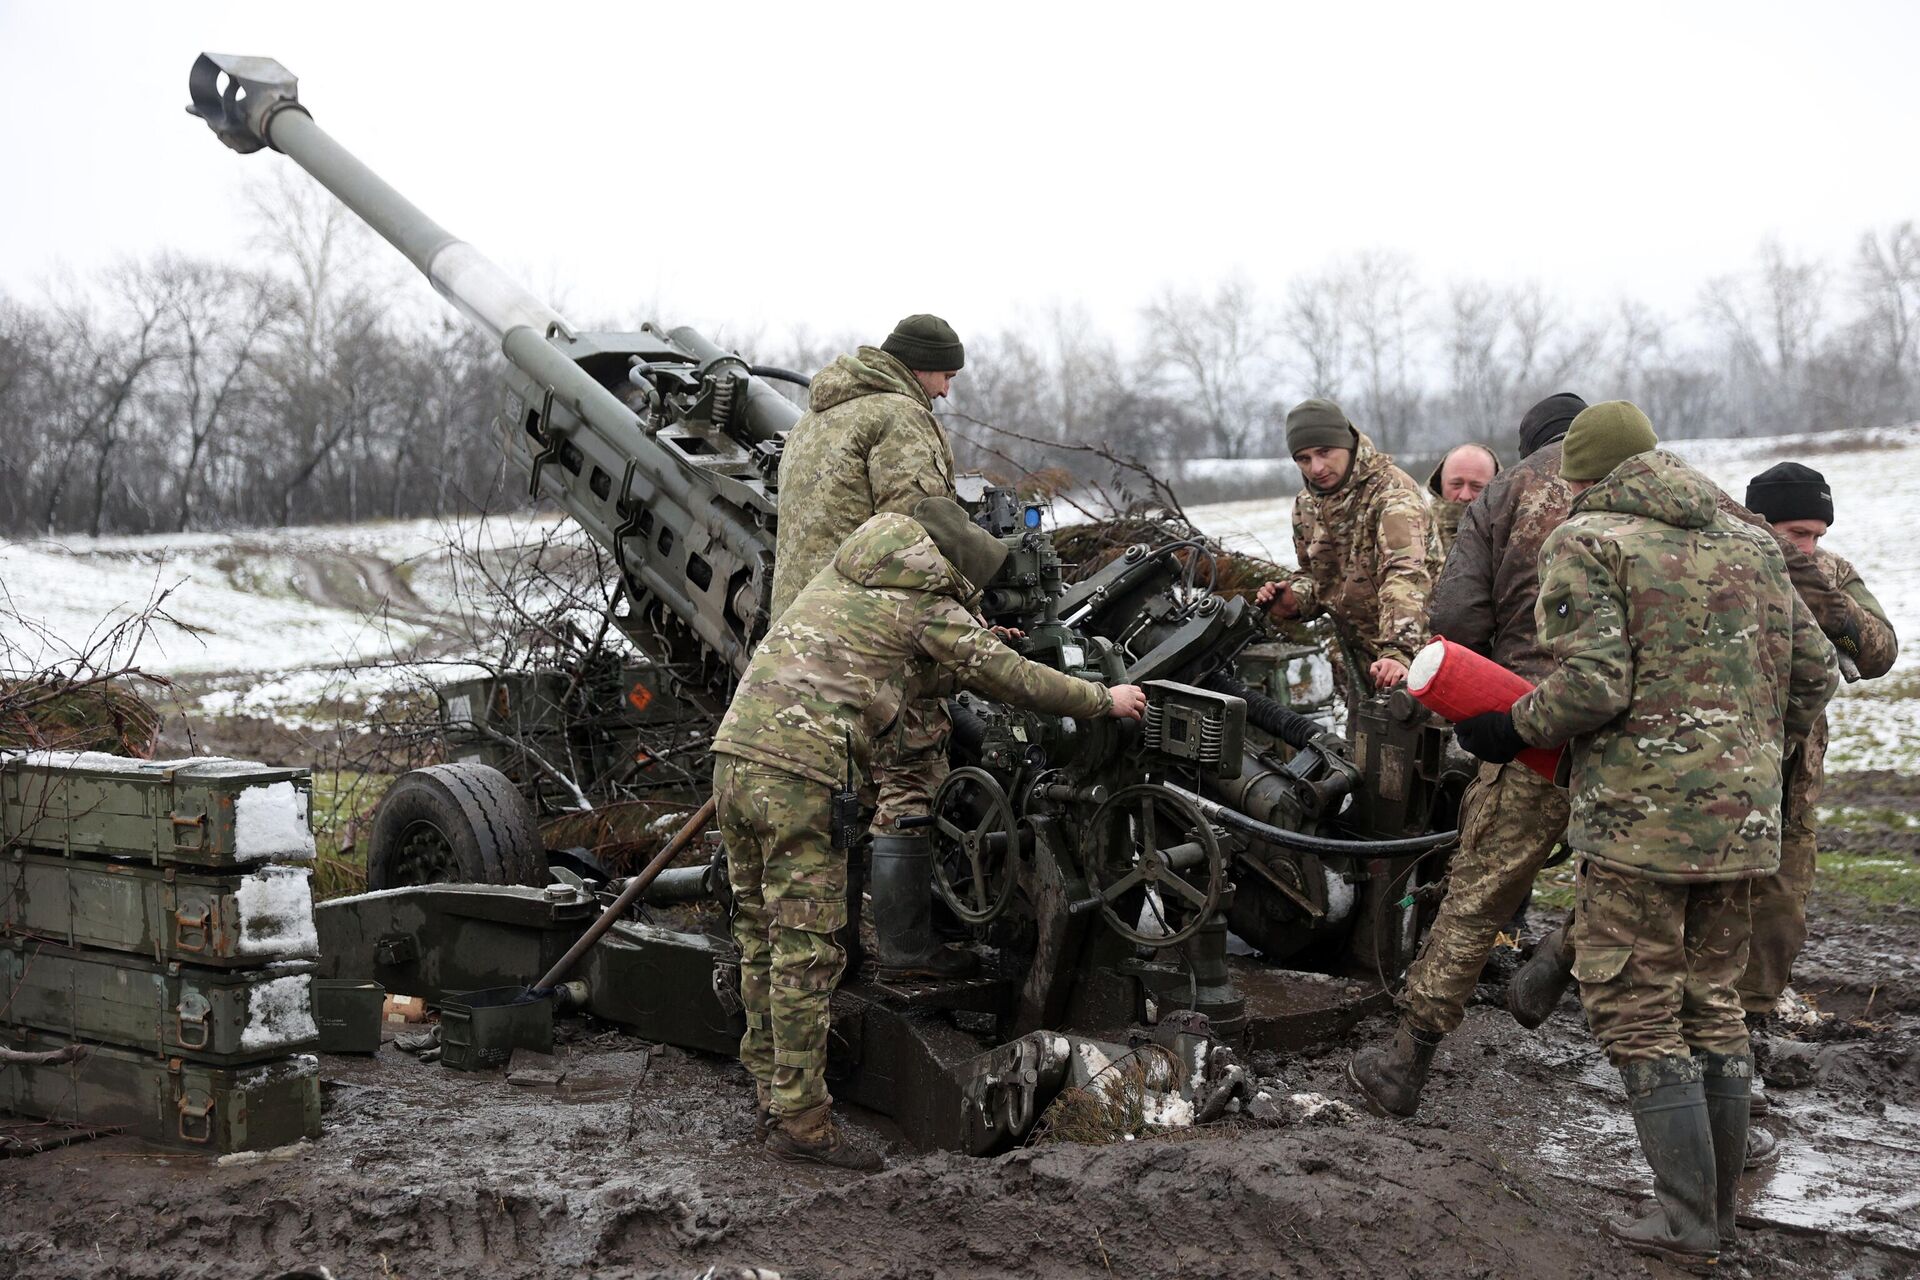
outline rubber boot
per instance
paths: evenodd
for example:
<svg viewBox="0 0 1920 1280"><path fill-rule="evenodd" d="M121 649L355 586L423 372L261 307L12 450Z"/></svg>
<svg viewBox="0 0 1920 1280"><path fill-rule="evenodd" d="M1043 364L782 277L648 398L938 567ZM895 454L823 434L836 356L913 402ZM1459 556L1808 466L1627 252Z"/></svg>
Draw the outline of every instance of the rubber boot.
<svg viewBox="0 0 1920 1280"><path fill-rule="evenodd" d="M978 970L978 960L972 953L934 944L931 931L931 845L925 834L873 836L872 838L871 893L879 976L882 980L966 978Z"/></svg>
<svg viewBox="0 0 1920 1280"><path fill-rule="evenodd" d="M1348 1069L1349 1079L1370 1111L1384 1118L1406 1118L1415 1115L1428 1075L1435 1050L1444 1034L1417 1028L1402 1018L1389 1045L1368 1047L1351 1058Z"/></svg>
<svg viewBox="0 0 1920 1280"><path fill-rule="evenodd" d="M1720 1247L1724 1252L1735 1248L1738 1180L1749 1161L1750 1117L1748 1087L1752 1072L1751 1056L1704 1053L1695 1055L1702 1067L1704 1092L1715 1159L1717 1224Z"/></svg>
<svg viewBox="0 0 1920 1280"><path fill-rule="evenodd" d="M1508 987L1507 1002L1510 1013L1521 1026L1531 1030L1543 1024L1558 1005L1572 981L1573 951L1567 928L1563 926L1542 938L1532 955L1514 972Z"/></svg>
<svg viewBox="0 0 1920 1280"><path fill-rule="evenodd" d="M879 1153L849 1137L831 1116L831 1105L828 1101L793 1116L776 1120L767 1140L767 1149L780 1159L796 1162L811 1162L858 1172L874 1172L885 1168L885 1160Z"/></svg>
<svg viewBox="0 0 1920 1280"><path fill-rule="evenodd" d="M1716 1188L1716 1153L1699 1065L1692 1058L1665 1058L1653 1062L1636 1063L1623 1070L1641 1148L1654 1176L1655 1205L1642 1217L1609 1221L1608 1232L1632 1249L1690 1266L1717 1262L1720 1241Z"/></svg>

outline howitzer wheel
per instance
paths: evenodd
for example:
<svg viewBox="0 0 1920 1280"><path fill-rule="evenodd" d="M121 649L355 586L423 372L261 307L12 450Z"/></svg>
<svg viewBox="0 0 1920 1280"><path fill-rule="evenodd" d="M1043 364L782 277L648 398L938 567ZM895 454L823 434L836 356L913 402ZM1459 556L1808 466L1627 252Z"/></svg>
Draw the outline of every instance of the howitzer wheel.
<svg viewBox="0 0 1920 1280"><path fill-rule="evenodd" d="M1139 783L1116 792L1095 811L1091 824L1092 842L1086 872L1104 919L1118 935L1136 944L1158 948L1173 945L1192 935L1218 911L1226 887L1225 862L1217 834L1195 804L1155 783ZM1163 934L1147 934L1124 916L1117 906L1134 890L1144 886L1158 889L1162 903L1178 909L1184 916L1182 923Z"/></svg>
<svg viewBox="0 0 1920 1280"><path fill-rule="evenodd" d="M962 922L981 926L998 917L1010 902L1016 882L1014 862L1015 818L1007 794L992 774L978 767L965 766L952 770L931 797L930 810L933 821L930 833L934 887L939 896Z"/></svg>
<svg viewBox="0 0 1920 1280"><path fill-rule="evenodd" d="M377 806L369 839L368 884L370 890L436 883L542 884L547 880L545 856L526 801L506 777L488 766L455 762L411 771L397 779Z"/></svg>

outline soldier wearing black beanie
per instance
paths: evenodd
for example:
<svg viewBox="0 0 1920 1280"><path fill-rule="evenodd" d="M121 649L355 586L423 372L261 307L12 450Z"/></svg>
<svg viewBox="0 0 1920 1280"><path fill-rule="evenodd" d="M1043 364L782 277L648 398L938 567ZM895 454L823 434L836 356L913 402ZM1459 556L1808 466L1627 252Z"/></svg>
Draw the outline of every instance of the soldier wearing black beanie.
<svg viewBox="0 0 1920 1280"><path fill-rule="evenodd" d="M1821 473L1799 463L1782 462L1752 478L1747 486L1745 506L1774 525L1800 520L1819 520L1831 528L1834 521L1834 506L1831 489Z"/></svg>

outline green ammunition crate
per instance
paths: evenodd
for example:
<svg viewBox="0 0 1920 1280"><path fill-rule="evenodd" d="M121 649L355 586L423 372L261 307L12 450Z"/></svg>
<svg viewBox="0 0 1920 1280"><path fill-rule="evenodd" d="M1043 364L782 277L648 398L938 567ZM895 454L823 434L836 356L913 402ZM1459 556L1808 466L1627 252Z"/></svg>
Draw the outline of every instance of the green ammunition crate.
<svg viewBox="0 0 1920 1280"><path fill-rule="evenodd" d="M0 1108L28 1116L89 1126L118 1128L150 1141L217 1155L273 1148L320 1135L320 1101L317 1059L302 1055L253 1066L219 1067L154 1056L134 1050L95 1045L77 1061L45 1065L12 1064L0 1072ZM70 1041L20 1028L0 1027L0 1045L32 1052L60 1049Z"/></svg>
<svg viewBox="0 0 1920 1280"><path fill-rule="evenodd" d="M156 863L217 867L243 867L264 861L309 860L315 855L309 818L310 772L216 758L146 761L96 753L0 752L0 848L28 847L65 853L138 856Z"/></svg>
<svg viewBox="0 0 1920 1280"><path fill-rule="evenodd" d="M312 980L312 1010L319 1037L319 1048L322 1052L368 1054L377 1053L381 1039L381 1024L386 995L385 987L378 982L360 979L316 978Z"/></svg>
<svg viewBox="0 0 1920 1280"><path fill-rule="evenodd" d="M450 1069L466 1071L486 1070L506 1065L516 1047L543 1053L553 1052L553 1000L530 996L525 986L509 986L466 993L442 1002L440 1027L443 1065Z"/></svg>
<svg viewBox="0 0 1920 1280"><path fill-rule="evenodd" d="M276 961L313 956L318 950L306 869L272 864L242 876L16 850L0 856L0 933L32 936L78 946L134 952L151 958L217 967L253 967Z"/></svg>
<svg viewBox="0 0 1920 1280"><path fill-rule="evenodd" d="M0 1017L9 1022L69 1036L221 1065L267 1060L315 1048L318 1037L311 1009L311 962L288 962L261 969L220 970L153 961L120 953L80 950L14 937L0 947Z"/></svg>

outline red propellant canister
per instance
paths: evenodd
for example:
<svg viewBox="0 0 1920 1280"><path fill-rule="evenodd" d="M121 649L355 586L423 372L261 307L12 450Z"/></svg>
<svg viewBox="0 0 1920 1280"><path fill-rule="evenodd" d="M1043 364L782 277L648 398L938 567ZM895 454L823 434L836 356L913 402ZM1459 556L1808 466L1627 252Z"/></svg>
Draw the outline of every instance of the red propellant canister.
<svg viewBox="0 0 1920 1280"><path fill-rule="evenodd" d="M1456 643L1440 637L1422 649L1409 668L1406 684L1409 693L1430 710L1453 723L1487 712L1508 710L1534 687L1523 677ZM1522 750L1517 759L1545 778L1555 779L1563 748L1529 748Z"/></svg>

